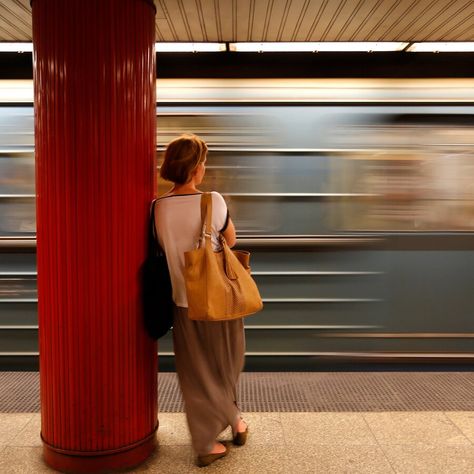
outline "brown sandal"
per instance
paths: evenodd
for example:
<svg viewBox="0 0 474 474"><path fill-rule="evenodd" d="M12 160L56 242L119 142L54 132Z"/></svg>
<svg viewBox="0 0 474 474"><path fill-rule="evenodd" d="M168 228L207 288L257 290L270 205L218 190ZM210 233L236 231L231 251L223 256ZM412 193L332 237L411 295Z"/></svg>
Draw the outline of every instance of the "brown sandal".
<svg viewBox="0 0 474 474"><path fill-rule="evenodd" d="M229 450L228 446L224 443L221 443L225 446L226 450L224 452L220 453L212 453L204 455L199 455L197 456L196 465L199 467L204 467L209 465L215 461L221 458L226 456L228 454Z"/></svg>
<svg viewBox="0 0 474 474"><path fill-rule="evenodd" d="M249 430L248 428L248 424L246 424L247 426L245 431L243 432L237 432L233 437L233 444L237 446L244 446L247 440Z"/></svg>

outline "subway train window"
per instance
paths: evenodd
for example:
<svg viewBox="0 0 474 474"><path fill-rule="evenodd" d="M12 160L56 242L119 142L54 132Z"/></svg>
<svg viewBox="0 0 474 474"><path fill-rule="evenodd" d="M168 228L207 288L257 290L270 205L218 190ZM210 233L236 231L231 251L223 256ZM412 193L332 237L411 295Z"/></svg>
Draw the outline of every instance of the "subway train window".
<svg viewBox="0 0 474 474"><path fill-rule="evenodd" d="M203 130L210 146L205 189L219 189L226 197L231 212L242 235L317 235L336 232L465 231L474 229L474 196L473 192L474 172L472 145L474 141L471 123L473 107L431 106L418 105L402 106L371 105L337 106L296 105L288 106L250 106L216 104L214 111L194 105L184 107L162 107L158 119L159 164L162 160L162 151L168 140L182 131L197 133ZM243 117L255 132L249 136L242 124ZM160 192L165 192L170 185L159 180L158 185ZM197 128L191 127L192 117Z"/></svg>
<svg viewBox="0 0 474 474"><path fill-rule="evenodd" d="M474 229L474 134L473 130L474 116L461 114L419 114L387 115L379 118L375 123L362 124L344 129L341 135L343 144L353 146L357 150L331 161L335 169L331 174L335 186L342 186L355 193L366 192L369 196L359 202L347 201L338 217L334 216L335 225L344 230L361 231L468 231Z"/></svg>
<svg viewBox="0 0 474 474"><path fill-rule="evenodd" d="M214 105L190 102L182 104L159 104L157 111L158 164L161 162L164 147L169 140L183 132L199 133L208 143L210 148L205 189L219 189L225 196L241 235L274 235L293 236L356 232L471 231L474 227L473 106L433 105L415 102L408 105L366 104L313 104L293 102L289 105L277 103L233 103L216 101ZM33 108L25 106L2 106L0 110L0 233L5 236L35 235ZM170 185L159 180L158 191L163 193Z"/></svg>
<svg viewBox="0 0 474 474"><path fill-rule="evenodd" d="M0 236L28 235L34 236L36 232L35 199L34 157L32 152L29 156L21 156L15 153L4 153L0 152Z"/></svg>
<svg viewBox="0 0 474 474"><path fill-rule="evenodd" d="M36 231L35 202L34 136L33 107L0 106L0 236L34 236Z"/></svg>

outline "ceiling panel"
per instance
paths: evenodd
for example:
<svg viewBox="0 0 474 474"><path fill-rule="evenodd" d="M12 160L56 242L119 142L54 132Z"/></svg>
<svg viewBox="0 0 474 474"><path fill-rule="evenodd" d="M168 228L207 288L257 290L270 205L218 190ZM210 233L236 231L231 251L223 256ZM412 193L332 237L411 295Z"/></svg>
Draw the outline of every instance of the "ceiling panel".
<svg viewBox="0 0 474 474"><path fill-rule="evenodd" d="M474 2L471 2L471 8L457 9L454 6L439 17L437 19L432 26L432 31L430 32L426 31L424 35L419 39L422 41L432 41L432 38L440 38L444 40L451 34L452 35L457 29L459 34L468 24L472 25L474 16ZM471 29L471 41L474 33Z"/></svg>
<svg viewBox="0 0 474 474"><path fill-rule="evenodd" d="M250 9L254 7L254 3L250 0L239 0L238 5L234 2L232 8L234 9L233 22L232 29L233 27L233 33L238 41L248 41L249 33L251 26L249 24L251 17L251 11Z"/></svg>
<svg viewBox="0 0 474 474"><path fill-rule="evenodd" d="M409 21L405 22L404 28L399 32L399 36L414 41L422 41L429 37L431 41L441 40L443 36L438 33L437 26L452 15L454 9L460 10L459 16L464 10L460 8L466 3L466 0L434 0L427 5L425 9Z"/></svg>
<svg viewBox="0 0 474 474"><path fill-rule="evenodd" d="M200 3L200 8L202 19L204 23L207 37L207 41L216 42L220 41L219 36L223 36L219 31L221 30L220 21L220 17L218 22L216 7L214 0L200 0L195 3Z"/></svg>
<svg viewBox="0 0 474 474"><path fill-rule="evenodd" d="M184 10L184 5L182 5L181 13L188 32L188 37L190 41L205 42L209 41L203 13L202 9L202 5L200 1L195 2ZM178 3L183 3L181 2L178 0Z"/></svg>
<svg viewBox="0 0 474 474"><path fill-rule="evenodd" d="M253 1L249 10L249 14L250 16L249 20L250 28L250 41L265 41L264 39L268 30L268 21L270 17L271 11L272 0L257 0Z"/></svg>
<svg viewBox="0 0 474 474"><path fill-rule="evenodd" d="M327 6L328 0L310 0L304 4L303 8L299 12L298 19L298 23L296 27L293 31L285 31L281 41L290 41L294 37L293 41L308 41L307 37L311 37L317 26L321 20L321 18L324 13ZM294 14L297 14L296 8Z"/></svg>
<svg viewBox="0 0 474 474"><path fill-rule="evenodd" d="M234 5L234 2L230 0L218 1L220 0L215 0L214 2L216 10L216 16L218 19L220 26L220 34L218 40L221 41L227 41L229 37L236 38L236 22L234 18L235 10L237 4Z"/></svg>
<svg viewBox="0 0 474 474"><path fill-rule="evenodd" d="M375 11L368 22L361 22L362 27L359 33L362 41L379 41L382 36L393 37L393 30L394 23L402 23L413 14L413 9L424 1L416 0L405 1L401 0L385 0Z"/></svg>
<svg viewBox="0 0 474 474"><path fill-rule="evenodd" d="M264 41L286 41L286 31L285 26L287 19L291 0L285 1L277 1L269 2L271 8L267 9L266 22L266 30L264 33ZM284 39L281 39L283 35Z"/></svg>
<svg viewBox="0 0 474 474"><path fill-rule="evenodd" d="M312 8L314 8L314 3L310 0L293 0L288 3L286 17L283 23L283 27L280 31L278 41L304 41L304 37L301 36L301 26L305 17Z"/></svg>
<svg viewBox="0 0 474 474"><path fill-rule="evenodd" d="M385 29L373 32L378 35L380 40L385 41L401 41L397 38L405 37L404 34L408 24L413 23L421 16L425 15L427 10L429 10L434 0L420 0L416 1L410 0L403 0L397 7L395 12L391 16L390 20L386 20L387 24Z"/></svg>
<svg viewBox="0 0 474 474"><path fill-rule="evenodd" d="M157 8L156 23L156 41L228 41L449 41L474 41L474 0L154 0ZM0 41L31 41L31 9L28 0L0 0Z"/></svg>
<svg viewBox="0 0 474 474"><path fill-rule="evenodd" d="M350 36L348 33L349 25L360 24L367 15L372 9L368 2L364 1L355 1L339 0L339 2L330 2L334 8L330 10L326 8L322 18L313 34L312 41L350 41ZM324 17L327 17L327 22Z"/></svg>
<svg viewBox="0 0 474 474"><path fill-rule="evenodd" d="M155 35L156 41L162 42L167 41L173 41L171 42L177 41L172 30L171 29L169 24L166 19L157 19L155 25Z"/></svg>
<svg viewBox="0 0 474 474"><path fill-rule="evenodd" d="M176 41L183 41L188 42L193 41L193 37L188 20L194 5L195 8L195 2L188 2L187 10L184 9L183 0L160 0L160 4L162 5L171 28L175 33L176 37Z"/></svg>
<svg viewBox="0 0 474 474"><path fill-rule="evenodd" d="M368 1L364 1L360 7L360 11L354 14L347 26L347 32L344 36L344 40L349 41L367 41L369 36L378 30L380 35L382 35L391 29L396 22L399 21L400 11L403 8L402 1L384 0ZM412 0L408 0L409 6L411 6L416 2ZM387 36L391 37L391 33ZM390 41L388 38L386 41Z"/></svg>
<svg viewBox="0 0 474 474"><path fill-rule="evenodd" d="M0 4L0 39L4 41L13 41L17 40L26 41L31 41L32 39L31 9L28 0L3 0Z"/></svg>
<svg viewBox="0 0 474 474"><path fill-rule="evenodd" d="M469 16L469 21L462 21L459 26L453 29L444 39L447 41L460 41L462 37L464 41L474 41L474 14Z"/></svg>
<svg viewBox="0 0 474 474"><path fill-rule="evenodd" d="M321 36L324 37L324 41L349 41L351 35L358 26L354 20L363 15L365 19L365 12L370 11L370 5L364 0L357 0L359 1L346 2L340 4L338 9L328 25L327 31L322 33Z"/></svg>

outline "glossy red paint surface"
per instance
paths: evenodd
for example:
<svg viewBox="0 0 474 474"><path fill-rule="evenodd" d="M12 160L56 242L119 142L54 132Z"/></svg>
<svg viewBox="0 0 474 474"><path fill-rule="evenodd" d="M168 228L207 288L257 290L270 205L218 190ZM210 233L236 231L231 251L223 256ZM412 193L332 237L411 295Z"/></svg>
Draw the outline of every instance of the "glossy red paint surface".
<svg viewBox="0 0 474 474"><path fill-rule="evenodd" d="M33 0L33 18L35 103L35 153L36 165L38 294L42 436L49 450L63 451L81 457L138 445L157 428L157 345L145 334L140 311L138 270L144 258L149 204L155 192L155 156L156 114L155 103L154 4L143 0L109 0L93 1ZM94 472L92 466L83 472Z"/></svg>

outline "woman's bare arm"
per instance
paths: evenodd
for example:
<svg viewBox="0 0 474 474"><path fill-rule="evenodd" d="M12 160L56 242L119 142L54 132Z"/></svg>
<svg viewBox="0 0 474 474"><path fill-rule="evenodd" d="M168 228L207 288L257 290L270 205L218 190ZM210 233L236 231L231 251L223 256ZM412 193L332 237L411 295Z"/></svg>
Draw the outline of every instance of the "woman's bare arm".
<svg viewBox="0 0 474 474"><path fill-rule="evenodd" d="M222 233L229 247L233 247L236 243L236 234L235 227L231 219L230 217L226 228Z"/></svg>

